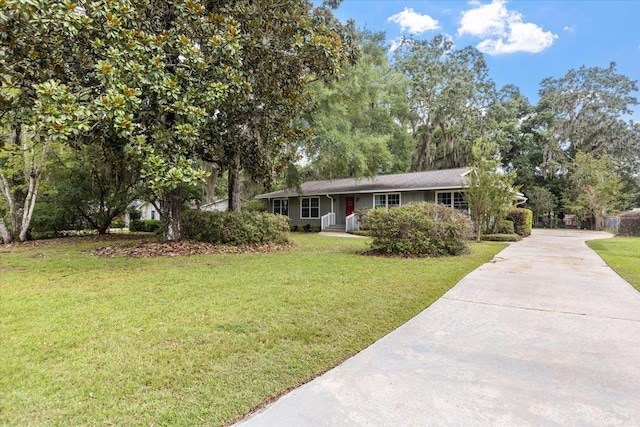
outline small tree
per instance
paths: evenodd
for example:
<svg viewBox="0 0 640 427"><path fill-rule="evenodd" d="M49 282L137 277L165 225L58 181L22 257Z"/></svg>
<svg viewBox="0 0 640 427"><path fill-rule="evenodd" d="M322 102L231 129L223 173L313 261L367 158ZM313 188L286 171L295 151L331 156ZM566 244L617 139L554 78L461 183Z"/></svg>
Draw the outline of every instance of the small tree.
<svg viewBox="0 0 640 427"><path fill-rule="evenodd" d="M492 232L495 225L504 219L513 202L516 191L513 186L514 174L501 173L498 169L500 159L494 144L486 143L479 139L472 148L474 161L472 165L473 170L467 175L468 185L467 197L471 212L471 216L476 228L476 240L480 242L482 234Z"/></svg>
<svg viewBox="0 0 640 427"><path fill-rule="evenodd" d="M527 204L535 214L536 223L540 217L546 218L550 218L551 214L554 210L558 202L557 197L550 191L546 188L537 186L532 186L526 193L528 200Z"/></svg>
<svg viewBox="0 0 640 427"><path fill-rule="evenodd" d="M606 153L598 158L590 153L578 152L571 168L569 179L570 185L565 194L564 203L569 210L578 214L591 214L595 220L595 225L598 230L603 230L605 216L614 209L624 207L625 199L622 189L622 183L620 177L616 171L614 161Z"/></svg>

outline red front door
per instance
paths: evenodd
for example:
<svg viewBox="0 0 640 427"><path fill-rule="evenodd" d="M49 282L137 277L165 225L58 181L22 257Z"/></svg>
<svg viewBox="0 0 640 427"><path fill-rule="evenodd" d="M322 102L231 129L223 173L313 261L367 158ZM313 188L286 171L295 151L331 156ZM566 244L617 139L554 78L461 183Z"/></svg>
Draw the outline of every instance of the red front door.
<svg viewBox="0 0 640 427"><path fill-rule="evenodd" d="M355 198L352 196L348 197L345 197L346 213L345 217L347 217L353 213L355 208Z"/></svg>

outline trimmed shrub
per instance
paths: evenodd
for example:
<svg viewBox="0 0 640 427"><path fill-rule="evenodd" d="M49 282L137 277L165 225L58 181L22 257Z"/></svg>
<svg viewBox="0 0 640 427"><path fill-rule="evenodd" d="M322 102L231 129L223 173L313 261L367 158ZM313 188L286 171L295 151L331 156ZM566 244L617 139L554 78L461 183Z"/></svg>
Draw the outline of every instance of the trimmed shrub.
<svg viewBox="0 0 640 427"><path fill-rule="evenodd" d="M498 234L482 234L482 240L485 241L509 242L514 242L519 241L523 238L519 235L514 233L508 234L503 234L498 233Z"/></svg>
<svg viewBox="0 0 640 427"><path fill-rule="evenodd" d="M507 220L503 220L496 224L495 229L495 233L492 234L515 234L515 230L513 221Z"/></svg>
<svg viewBox="0 0 640 427"><path fill-rule="evenodd" d="M133 220L130 223L129 231L134 232L159 232L162 228L162 220Z"/></svg>
<svg viewBox="0 0 640 427"><path fill-rule="evenodd" d="M472 231L472 225L470 219L465 215L449 207L432 203L425 202L414 204L410 204L388 209L383 208L370 210L366 214L370 227L370 235L374 238L371 246L373 253L385 253L406 256L430 256L457 255L468 251L468 241L471 237Z"/></svg>
<svg viewBox="0 0 640 427"><path fill-rule="evenodd" d="M115 220L111 222L110 227L111 228L124 228L125 226L125 221Z"/></svg>
<svg viewBox="0 0 640 427"><path fill-rule="evenodd" d="M260 212L268 212L268 205L266 200L262 199L252 199L243 203L241 207L241 211Z"/></svg>
<svg viewBox="0 0 640 427"><path fill-rule="evenodd" d="M533 218L533 213L530 209L522 208L512 208L508 213L506 218L514 223L514 228L515 233L521 236L525 237L531 234Z"/></svg>
<svg viewBox="0 0 640 427"><path fill-rule="evenodd" d="M290 227L288 218L281 215L276 215L260 212L243 211L239 212L229 212L188 210L183 212L182 221L183 234L186 239L217 244L226 244L238 246L256 244L288 244L288 234Z"/></svg>
<svg viewBox="0 0 640 427"><path fill-rule="evenodd" d="M632 210L618 215L620 219L620 223L618 229L618 235L631 236L640 236L640 210Z"/></svg>
<svg viewBox="0 0 640 427"><path fill-rule="evenodd" d="M359 223L359 229L362 230L369 230L370 226L369 221L367 214L367 212L372 208L358 208L354 210Z"/></svg>

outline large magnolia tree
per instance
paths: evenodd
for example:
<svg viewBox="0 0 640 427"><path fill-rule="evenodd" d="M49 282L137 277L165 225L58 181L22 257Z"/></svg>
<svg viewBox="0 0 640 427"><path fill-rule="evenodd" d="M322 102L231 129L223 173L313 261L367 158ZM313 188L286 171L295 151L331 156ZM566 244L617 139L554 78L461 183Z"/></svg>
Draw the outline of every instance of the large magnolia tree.
<svg viewBox="0 0 640 427"><path fill-rule="evenodd" d="M231 210L240 210L240 171L269 188L273 178L297 158L299 146L309 142L311 133L307 124L298 119L313 108L313 100L308 92L308 87L314 80L323 78L336 79L341 75L343 64L354 61L358 54L353 40L354 29L352 24L343 25L334 18L329 8L324 6L313 9L311 3L305 0L278 2L263 0L242 0L234 2L219 2L220 13L233 17L242 23L243 34L238 40L240 52L239 83L230 89L229 95L218 108L209 125L206 137L212 144L202 154L205 159L228 171L228 192Z"/></svg>
<svg viewBox="0 0 640 427"><path fill-rule="evenodd" d="M230 170L232 208L237 209L239 200L235 185L239 170L244 168L253 178L267 181L274 172L280 170L291 158L290 142L308 137L305 129L293 123L311 103L305 91L307 83L318 76L339 75L342 62L354 55L346 41L350 29L339 24L324 6L314 10L309 2L211 1L179 0L165 2L118 0L87 1L74 3L52 0L10 1L0 14L2 29L2 127L13 130L11 144L24 140L16 132L29 125L30 139L38 143L42 154L50 141L59 141L82 152L82 144L103 145L100 151L124 160L134 154L141 163L141 176L145 185L161 199L165 240L181 240L180 214L185 187L202 181L208 176L200 160L212 161ZM5 151L1 165L16 164L14 151ZM32 201L37 193L37 183L27 185ZM35 175L23 167L23 174L13 173L12 177ZM39 179L42 164L38 162L36 175ZM3 196L7 187L3 179ZM8 229L3 222L0 231Z"/></svg>

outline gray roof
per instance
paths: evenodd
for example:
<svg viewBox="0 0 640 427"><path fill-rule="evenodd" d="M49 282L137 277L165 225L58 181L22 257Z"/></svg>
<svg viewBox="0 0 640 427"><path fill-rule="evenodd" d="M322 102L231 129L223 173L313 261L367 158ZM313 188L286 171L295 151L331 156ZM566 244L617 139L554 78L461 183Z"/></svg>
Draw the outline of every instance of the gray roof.
<svg viewBox="0 0 640 427"><path fill-rule="evenodd" d="M429 171L387 175L381 175L371 178L356 179L352 178L306 182L301 185L302 194L298 194L297 189L285 189L256 196L259 199L293 197L300 195L352 194L357 193L391 192L425 190L452 189L462 188L466 186L466 175L471 169L466 167L462 168Z"/></svg>

